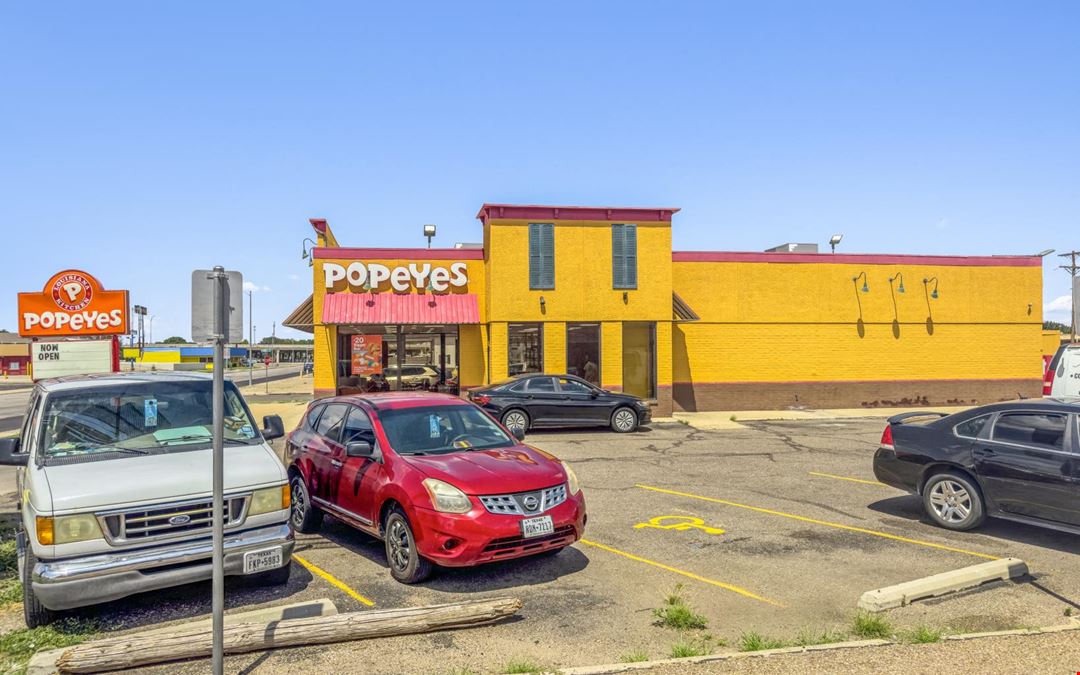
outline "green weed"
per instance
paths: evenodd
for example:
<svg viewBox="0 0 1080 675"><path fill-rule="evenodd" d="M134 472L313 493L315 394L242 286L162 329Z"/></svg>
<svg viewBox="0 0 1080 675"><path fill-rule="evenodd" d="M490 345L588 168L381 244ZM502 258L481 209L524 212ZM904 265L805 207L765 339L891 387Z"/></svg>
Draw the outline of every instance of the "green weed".
<svg viewBox="0 0 1080 675"><path fill-rule="evenodd" d="M0 672L9 673L21 673L32 655L43 650L72 646L86 640L98 631L97 624L71 619L63 619L47 626L31 629L22 629L0 635Z"/></svg>
<svg viewBox="0 0 1080 675"><path fill-rule="evenodd" d="M707 643L701 642L680 642L672 645L670 656L673 658L682 658L698 656L703 656L711 653L711 649Z"/></svg>
<svg viewBox="0 0 1080 675"><path fill-rule="evenodd" d="M506 675L529 675L541 673L542 669L539 665L534 662L525 660L526 661L512 661L507 664L505 671Z"/></svg>
<svg viewBox="0 0 1080 675"><path fill-rule="evenodd" d="M680 584L675 587L674 591L665 598L663 606L652 611L657 620L655 624L679 630L706 629L708 620L702 615L694 611L686 602L681 592L684 587Z"/></svg>
<svg viewBox="0 0 1080 675"><path fill-rule="evenodd" d="M942 636L942 631L925 625L920 625L904 636L907 642L922 644L927 643L934 643L940 641Z"/></svg>
<svg viewBox="0 0 1080 675"><path fill-rule="evenodd" d="M845 641L848 636L844 631L836 629L827 629L819 633L815 633L809 630L803 630L795 640L795 645L800 646L811 646L816 645L831 644Z"/></svg>
<svg viewBox="0 0 1080 675"><path fill-rule="evenodd" d="M868 639L884 639L890 637L893 631L891 624L882 616L866 612L859 612L852 620L851 632L861 638Z"/></svg>
<svg viewBox="0 0 1080 675"><path fill-rule="evenodd" d="M632 663L648 661L649 659L649 654L643 650L635 650L620 657L620 661L623 663Z"/></svg>
<svg viewBox="0 0 1080 675"><path fill-rule="evenodd" d="M757 651L781 648L787 646L784 641L766 637L756 632L752 631L741 634L739 645L739 650L744 652Z"/></svg>

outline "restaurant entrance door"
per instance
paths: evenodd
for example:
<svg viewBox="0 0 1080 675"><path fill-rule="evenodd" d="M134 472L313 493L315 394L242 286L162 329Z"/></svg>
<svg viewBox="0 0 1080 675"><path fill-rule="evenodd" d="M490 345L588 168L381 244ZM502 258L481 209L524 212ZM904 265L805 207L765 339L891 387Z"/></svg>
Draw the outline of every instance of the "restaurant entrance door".
<svg viewBox="0 0 1080 675"><path fill-rule="evenodd" d="M344 325L339 327L338 392L342 394L378 391L399 391L410 390L437 391L455 394L459 393L458 325L390 325Z"/></svg>

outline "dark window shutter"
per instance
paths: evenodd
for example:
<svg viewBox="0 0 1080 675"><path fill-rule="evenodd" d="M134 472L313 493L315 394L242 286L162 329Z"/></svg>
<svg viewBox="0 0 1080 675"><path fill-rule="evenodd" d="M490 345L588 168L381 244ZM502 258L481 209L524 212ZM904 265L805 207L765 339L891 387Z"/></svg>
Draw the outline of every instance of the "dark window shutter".
<svg viewBox="0 0 1080 675"><path fill-rule="evenodd" d="M552 223L529 223L529 281L531 289L554 289L554 236Z"/></svg>
<svg viewBox="0 0 1080 675"><path fill-rule="evenodd" d="M613 224L612 230L613 287L617 289L637 289L637 265L636 224Z"/></svg>
<svg viewBox="0 0 1080 675"><path fill-rule="evenodd" d="M624 278L625 288L637 289L637 259L636 224L624 225L624 251L625 267Z"/></svg>
<svg viewBox="0 0 1080 675"><path fill-rule="evenodd" d="M612 226L612 244L613 288L620 288L623 286L625 277L625 261L623 241L623 225L616 224Z"/></svg>

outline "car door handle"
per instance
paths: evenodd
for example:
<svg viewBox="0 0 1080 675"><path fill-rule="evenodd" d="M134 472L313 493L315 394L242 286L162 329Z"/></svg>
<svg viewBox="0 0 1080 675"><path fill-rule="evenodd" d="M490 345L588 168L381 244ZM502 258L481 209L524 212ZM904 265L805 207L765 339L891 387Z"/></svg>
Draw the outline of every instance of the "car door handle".
<svg viewBox="0 0 1080 675"><path fill-rule="evenodd" d="M333 458L330 462L331 465L336 468L339 468L343 466L343 464L341 461L334 459Z"/></svg>
<svg viewBox="0 0 1080 675"><path fill-rule="evenodd" d="M972 453L977 457L987 457L991 456L995 454L994 450L990 448L976 448Z"/></svg>

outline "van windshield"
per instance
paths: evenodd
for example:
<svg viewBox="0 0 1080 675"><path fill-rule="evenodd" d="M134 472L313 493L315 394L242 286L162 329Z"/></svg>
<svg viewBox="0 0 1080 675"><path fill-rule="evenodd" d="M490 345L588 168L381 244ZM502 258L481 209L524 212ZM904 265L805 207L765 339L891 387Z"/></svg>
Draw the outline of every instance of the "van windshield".
<svg viewBox="0 0 1080 675"><path fill-rule="evenodd" d="M392 448L398 455L422 455L510 447L517 442L507 435L486 413L471 405L446 405L393 409L380 412L379 419Z"/></svg>
<svg viewBox="0 0 1080 675"><path fill-rule="evenodd" d="M75 389L50 393L47 398L39 447L44 460L76 457L134 455L168 452L178 449L203 449L212 443L212 380L190 381L134 382L127 384ZM260 434L234 385L225 382L224 436L226 445L252 444L261 442Z"/></svg>

